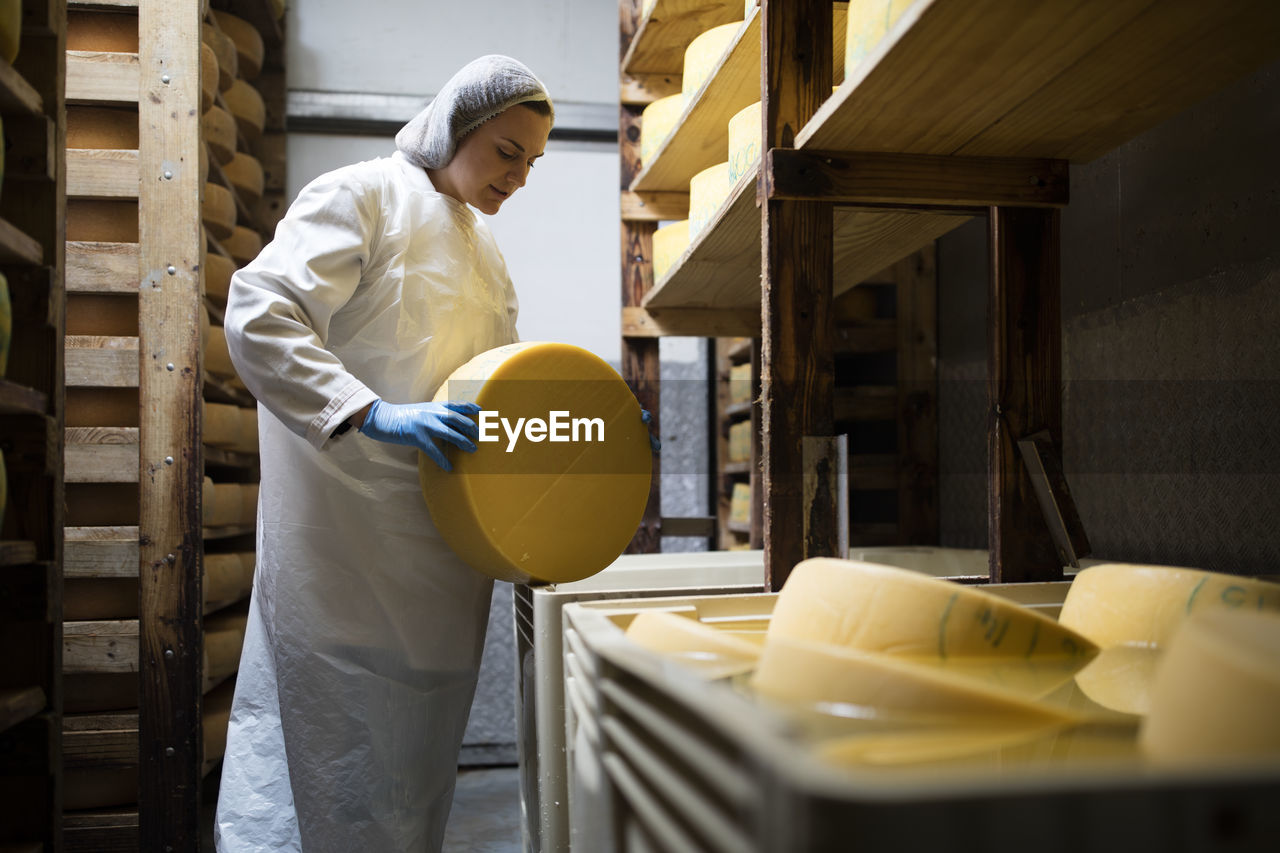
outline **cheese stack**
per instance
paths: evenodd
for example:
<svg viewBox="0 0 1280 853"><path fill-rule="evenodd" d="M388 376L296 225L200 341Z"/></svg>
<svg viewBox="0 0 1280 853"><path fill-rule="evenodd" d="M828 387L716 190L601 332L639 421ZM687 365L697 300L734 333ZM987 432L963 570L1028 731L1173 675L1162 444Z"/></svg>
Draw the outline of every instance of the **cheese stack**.
<svg viewBox="0 0 1280 853"><path fill-rule="evenodd" d="M690 241L689 220L685 219L666 224L655 231L653 238L653 275L655 283L663 280L688 247Z"/></svg>
<svg viewBox="0 0 1280 853"><path fill-rule="evenodd" d="M704 32L692 40L686 49L684 56L682 84L682 95L685 102L690 101L712 75L727 50L737 36L743 24L739 21L718 26Z"/></svg>

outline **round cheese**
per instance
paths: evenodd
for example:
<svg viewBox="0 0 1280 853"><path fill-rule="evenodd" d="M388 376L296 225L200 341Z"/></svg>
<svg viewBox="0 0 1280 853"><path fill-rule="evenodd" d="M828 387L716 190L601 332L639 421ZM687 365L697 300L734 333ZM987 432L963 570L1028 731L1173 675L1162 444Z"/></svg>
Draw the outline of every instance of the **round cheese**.
<svg viewBox="0 0 1280 853"><path fill-rule="evenodd" d="M692 99L717 68L722 58L742 27L742 21L717 26L704 32L692 40L686 49L683 62L682 93L683 99L687 102Z"/></svg>
<svg viewBox="0 0 1280 853"><path fill-rule="evenodd" d="M728 165L730 183L735 184L743 175L754 172L759 158L759 149L762 132L761 103L757 101L737 112L728 123L729 156Z"/></svg>
<svg viewBox="0 0 1280 853"><path fill-rule="evenodd" d="M201 113L206 112L214 105L219 88L220 78L216 53L210 45L202 42L201 47L200 79L201 85Z"/></svg>
<svg viewBox="0 0 1280 853"><path fill-rule="evenodd" d="M228 298L231 279L236 269L235 261L215 252L206 252L204 256L204 263L206 294L216 303L220 306L224 306Z"/></svg>
<svg viewBox="0 0 1280 853"><path fill-rule="evenodd" d="M259 160L242 152L237 152L229 162L223 166L224 175L249 207L256 203L262 195L264 187L264 172Z"/></svg>
<svg viewBox="0 0 1280 853"><path fill-rule="evenodd" d="M241 508L239 520L240 524L248 526L256 523L259 492L259 483L244 483L239 485L241 493Z"/></svg>
<svg viewBox="0 0 1280 853"><path fill-rule="evenodd" d="M259 92L251 85L243 80L236 80L224 93L224 101L235 119L237 125L248 140L255 141L260 137L264 128L266 119L265 104Z"/></svg>
<svg viewBox="0 0 1280 853"><path fill-rule="evenodd" d="M202 513L205 527L224 527L238 523L241 515L241 489L238 483L215 483L210 477L204 477L202 490L203 504Z"/></svg>
<svg viewBox="0 0 1280 853"><path fill-rule="evenodd" d="M652 461L648 427L641 422L640 405L624 381L606 362L584 349L561 343L526 342L486 351L455 370L434 396L436 401L470 401L480 405L480 440L475 453L467 454L448 444L442 447L454 470L446 472L420 453L419 471L423 493L437 529L456 553L473 568L502 581L555 583L575 581L595 574L617 558L634 536L648 500Z"/></svg>
<svg viewBox="0 0 1280 853"><path fill-rule="evenodd" d="M204 355L204 365L206 372L224 379L230 379L236 376L235 370L229 354L224 329L220 326L212 326L209 333L208 340Z"/></svg>
<svg viewBox="0 0 1280 853"><path fill-rule="evenodd" d="M239 75L245 79L252 80L259 75L264 61L265 49L263 39L257 28L243 18L218 10L211 10L220 30L233 42L236 51Z"/></svg>
<svg viewBox="0 0 1280 853"><path fill-rule="evenodd" d="M204 418L202 428L203 443L213 446L230 448L238 441L241 427L240 409L235 405L204 401Z"/></svg>
<svg viewBox="0 0 1280 853"><path fill-rule="evenodd" d="M747 672L754 668L761 652L761 646L701 622L695 616L687 616L665 611L650 610L637 614L624 633L630 641L643 648L673 659L682 665L708 678L722 678Z"/></svg>
<svg viewBox="0 0 1280 853"><path fill-rule="evenodd" d="M714 218L728 196L732 185L729 179L728 162L715 164L697 173L690 182L689 231L691 240L695 238Z"/></svg>
<svg viewBox="0 0 1280 853"><path fill-rule="evenodd" d="M236 221L236 207L234 198L230 190L218 184L206 182L201 206L202 220L210 235L219 241L232 235Z"/></svg>
<svg viewBox="0 0 1280 853"><path fill-rule="evenodd" d="M219 73L218 89L224 93L233 85L237 78L238 72L238 61L235 43L221 31L210 24L202 23L202 42L210 46L216 56Z"/></svg>
<svg viewBox="0 0 1280 853"><path fill-rule="evenodd" d="M670 223L656 229L653 238L653 277L655 283L662 281L687 249L690 241L688 219Z"/></svg>
<svg viewBox="0 0 1280 853"><path fill-rule="evenodd" d="M238 452L254 454L258 452L259 446L258 415L256 407L240 408L240 430L238 439L232 449Z"/></svg>
<svg viewBox="0 0 1280 853"><path fill-rule="evenodd" d="M1152 684L1150 712L1139 737L1144 752L1159 763L1185 763L1267 761L1273 766L1280 757L1280 613L1228 610L1206 611L1187 619L1172 638Z"/></svg>
<svg viewBox="0 0 1280 853"><path fill-rule="evenodd" d="M642 164L650 164L674 128L683 110L685 102L682 93L658 99L645 107L642 113L640 144L640 156Z"/></svg>
<svg viewBox="0 0 1280 853"><path fill-rule="evenodd" d="M256 258L262 248L262 240L260 235L253 229L243 226L237 225L230 236L221 241L221 245L239 265L243 266Z"/></svg>
<svg viewBox="0 0 1280 853"><path fill-rule="evenodd" d="M870 54L898 20L917 0L864 0L849 5L846 22L845 57L844 68L846 76Z"/></svg>
<svg viewBox="0 0 1280 853"><path fill-rule="evenodd" d="M235 157L237 144L236 121L230 113L218 106L212 106L202 117L202 129L205 141L214 159L221 165L228 163Z"/></svg>
<svg viewBox="0 0 1280 853"><path fill-rule="evenodd" d="M14 62L19 52L22 23L22 0L0 0L0 54L10 65Z"/></svg>

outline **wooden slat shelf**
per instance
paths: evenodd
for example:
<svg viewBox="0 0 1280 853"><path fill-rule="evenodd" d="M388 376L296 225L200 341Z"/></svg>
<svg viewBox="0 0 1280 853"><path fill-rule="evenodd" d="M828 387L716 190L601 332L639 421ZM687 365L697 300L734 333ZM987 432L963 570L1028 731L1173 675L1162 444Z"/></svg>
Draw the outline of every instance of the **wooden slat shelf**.
<svg viewBox="0 0 1280 853"><path fill-rule="evenodd" d="M40 265L44 258L44 250L39 242L4 219L0 219L0 263L19 263L33 265Z"/></svg>
<svg viewBox="0 0 1280 853"><path fill-rule="evenodd" d="M46 704L46 696L42 687L25 687L0 689L0 733L42 712Z"/></svg>
<svg viewBox="0 0 1280 853"><path fill-rule="evenodd" d="M48 395L41 391L14 382L0 377L0 414L11 414L42 415L47 411L48 403Z"/></svg>
<svg viewBox="0 0 1280 853"><path fill-rule="evenodd" d="M893 386L876 386L861 385L836 389L834 396L835 421L841 422L896 421L898 416L898 395L897 388Z"/></svg>
<svg viewBox="0 0 1280 853"><path fill-rule="evenodd" d="M205 465L219 465L229 467L256 470L260 464L260 460L257 454L241 452L205 445L203 450Z"/></svg>
<svg viewBox="0 0 1280 853"><path fill-rule="evenodd" d="M66 767L71 769L92 768L132 767L138 765L138 716L136 712L118 712L114 713L67 715L63 722L63 751Z"/></svg>
<svg viewBox="0 0 1280 853"><path fill-rule="evenodd" d="M850 488L856 490L896 490L899 484L898 461L895 454L860 454L849 457L848 474Z"/></svg>
<svg viewBox="0 0 1280 853"><path fill-rule="evenodd" d="M725 528L734 533L745 535L749 535L751 531L751 526L749 522L742 522L728 521Z"/></svg>
<svg viewBox="0 0 1280 853"><path fill-rule="evenodd" d="M66 385L70 387L138 387L138 338L130 336L66 336L65 363Z"/></svg>
<svg viewBox="0 0 1280 853"><path fill-rule="evenodd" d="M65 245L67 267L66 290L73 293L104 293L136 294L138 289L139 269L138 243L129 243L67 241Z"/></svg>
<svg viewBox="0 0 1280 853"><path fill-rule="evenodd" d="M751 470L751 463L747 461L740 461L736 462L726 462L721 467L721 473L725 475L738 475L749 474Z"/></svg>
<svg viewBox="0 0 1280 853"><path fill-rule="evenodd" d="M140 84L140 70L138 54L67 50L66 55L66 69L67 73L66 90L68 104L120 105L125 106L138 104Z"/></svg>
<svg viewBox="0 0 1280 853"><path fill-rule="evenodd" d="M204 398L208 401L226 403L247 407L256 406L256 399L246 391L239 389L220 379L206 373L204 380Z"/></svg>
<svg viewBox="0 0 1280 853"><path fill-rule="evenodd" d="M749 400L743 402L730 404L725 407L724 411L724 415L729 418L739 418L751 415L752 404Z"/></svg>
<svg viewBox="0 0 1280 853"><path fill-rule="evenodd" d="M1065 0L1014 2L1007 0L921 0L912 6L799 133L795 146L804 150L843 149L912 153L1061 158L1089 162L1280 55L1280 6L1271 0L1225 0L1216 4L1189 0Z"/></svg>
<svg viewBox="0 0 1280 853"><path fill-rule="evenodd" d="M133 200L138 198L140 177L138 150L116 149L68 149L66 153L67 175L67 197L72 198L82 198L112 200Z"/></svg>
<svg viewBox="0 0 1280 853"><path fill-rule="evenodd" d="M139 431L137 427L72 427L65 430L65 481L69 483L122 483L139 482Z"/></svg>
<svg viewBox="0 0 1280 853"><path fill-rule="evenodd" d="M0 545L0 567L25 565L35 562L37 557L37 551L34 542L23 540L1 540Z"/></svg>
<svg viewBox="0 0 1280 853"><path fill-rule="evenodd" d="M629 74L651 73L680 75L682 71L684 50L692 40L703 32L716 26L742 20L744 4L741 0L657 0L648 15L640 22L634 38L622 62L622 72Z"/></svg>
<svg viewBox="0 0 1280 853"><path fill-rule="evenodd" d="M220 527L203 527L203 538L208 539L224 539L251 534L255 532L256 526L252 524L246 525L231 525Z"/></svg>
<svg viewBox="0 0 1280 853"><path fill-rule="evenodd" d="M64 577L69 578L137 578L139 569L139 532L137 526L118 526L114 527L68 527L64 529Z"/></svg>
<svg viewBox="0 0 1280 853"><path fill-rule="evenodd" d="M44 108L43 99L27 80L4 59L0 59L0 113L6 114L23 113L35 116L43 116Z"/></svg>

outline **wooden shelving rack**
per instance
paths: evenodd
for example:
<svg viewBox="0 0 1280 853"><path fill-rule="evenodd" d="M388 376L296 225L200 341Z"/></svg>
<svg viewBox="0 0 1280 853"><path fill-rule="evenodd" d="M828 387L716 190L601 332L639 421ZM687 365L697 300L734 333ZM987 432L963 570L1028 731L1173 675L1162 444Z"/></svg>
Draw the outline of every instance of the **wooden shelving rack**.
<svg viewBox="0 0 1280 853"><path fill-rule="evenodd" d="M0 111L5 139L3 188L0 192L0 271L7 280L12 310L12 336L7 370L0 382L0 447L8 484L0 536L0 635L8 652L0 669L0 849L32 851L61 849L62 772L59 762L62 729L61 648L62 525L64 504L62 431L64 412L62 345L64 309L63 194L65 167L61 144L65 131L63 56L66 10L62 0L28 0L21 4L22 22L18 55L13 65L0 58Z"/></svg>
<svg viewBox="0 0 1280 853"><path fill-rule="evenodd" d="M657 367L644 356L662 334L761 337L761 441L762 541L770 584L779 589L792 566L805 556L837 553L838 526L830 489L805 487L819 468L828 470L835 422L833 298L917 252L970 217L986 216L990 233L988 449L990 578L1001 581L1057 579L1062 573L1015 442L1044 428L1061 447L1060 209L1068 202L1068 164L1092 160L1280 55L1280 7L1264 0L1206 4L1185 0L1156 4L1140 0L917 0L840 82L832 4L828 0L762 1L744 12L742 0L655 0L645 12L636 0L620 0L623 183L624 377L645 388L656 384ZM660 281L653 281L651 237L658 221L686 218L690 177L726 156L728 118L757 99L762 102L761 159L755 175L744 175L713 219ZM638 119L643 105L679 89L683 48L711 26L737 20L744 26L650 164L637 162Z"/></svg>
<svg viewBox="0 0 1280 853"><path fill-rule="evenodd" d="M233 374L221 335L226 280L273 232L284 204L284 40L268 0L112 0L72 1L68 15L68 269L66 479L68 514L65 532L67 605L62 666L68 701L63 733L67 802L64 830L68 851L199 849L203 784L221 758L252 579L257 485L256 403ZM238 77L225 60L217 84L202 89L202 46L222 34L216 12L228 12L254 25L266 48L262 72L252 82L266 109L264 128L236 112L229 90ZM265 174L263 192L232 180L221 159L236 152L257 158ZM215 107L235 118L235 151L216 147L205 120ZM231 199L237 231L217 217L210 211L210 197Z"/></svg>

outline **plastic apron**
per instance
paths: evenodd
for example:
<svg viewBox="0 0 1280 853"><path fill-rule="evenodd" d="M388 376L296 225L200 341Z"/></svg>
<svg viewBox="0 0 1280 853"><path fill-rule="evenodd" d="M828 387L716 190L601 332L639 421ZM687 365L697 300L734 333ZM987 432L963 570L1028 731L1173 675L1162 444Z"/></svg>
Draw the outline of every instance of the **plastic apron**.
<svg viewBox="0 0 1280 853"><path fill-rule="evenodd" d="M226 317L227 340L239 374L259 402L261 477L258 526L258 566L228 735L215 830L220 851L418 851L439 849L451 803L459 749L476 683L493 583L456 559L432 525L419 488L416 450L374 441L354 431L329 439L332 429L378 396L394 403L428 400L453 369L481 351L515 341L516 301L501 257L486 226L467 206L435 192L425 173L397 155L331 172L304 188L261 256L234 277Z"/></svg>

